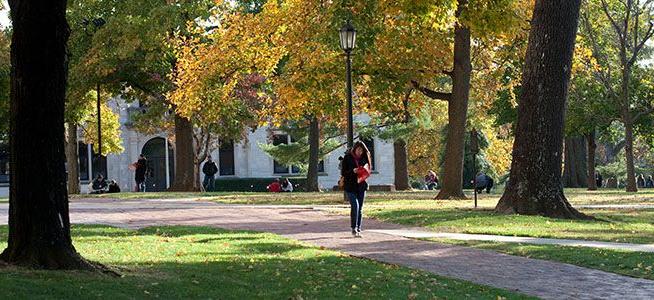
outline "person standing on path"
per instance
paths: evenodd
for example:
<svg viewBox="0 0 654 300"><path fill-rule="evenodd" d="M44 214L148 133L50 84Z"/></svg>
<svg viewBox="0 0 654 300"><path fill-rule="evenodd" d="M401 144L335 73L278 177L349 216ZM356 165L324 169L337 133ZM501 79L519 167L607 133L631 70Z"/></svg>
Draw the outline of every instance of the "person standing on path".
<svg viewBox="0 0 654 300"><path fill-rule="evenodd" d="M135 164L134 162L135 172L135 180L138 193L139 192L145 192L146 187L145 184L145 180L147 168L147 160L143 154L140 154L139 158Z"/></svg>
<svg viewBox="0 0 654 300"><path fill-rule="evenodd" d="M363 142L357 141L351 150L347 152L342 162L341 174L344 178L344 189L351 205L351 223L352 235L355 237L361 237L362 208L366 191L368 187L366 180L370 175L371 166L370 165L371 159L369 150Z"/></svg>
<svg viewBox="0 0 654 300"><path fill-rule="evenodd" d="M205 176L204 177L203 187L205 188L205 191L214 191L215 178L215 174L219 171L216 165L212 160L212 159L211 155L207 155L207 160L204 165L202 169L203 172Z"/></svg>

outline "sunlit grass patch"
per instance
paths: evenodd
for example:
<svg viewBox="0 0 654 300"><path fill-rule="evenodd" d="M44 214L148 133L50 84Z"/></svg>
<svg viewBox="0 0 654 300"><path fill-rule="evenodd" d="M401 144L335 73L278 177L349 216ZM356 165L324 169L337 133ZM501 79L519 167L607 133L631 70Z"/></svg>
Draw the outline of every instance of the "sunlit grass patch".
<svg viewBox="0 0 654 300"><path fill-rule="evenodd" d="M72 231L76 248L86 258L106 264L124 274L121 278L78 272L33 271L13 268L0 269L0 287L4 298L112 298L219 299L365 299L372 298L395 299L469 298L494 299L499 297L523 298L515 293L437 276L429 273L352 257L337 252L310 246L272 234L224 230L199 227L155 227L134 231L102 226L74 226ZM0 228L0 240L6 240L7 226Z"/></svg>

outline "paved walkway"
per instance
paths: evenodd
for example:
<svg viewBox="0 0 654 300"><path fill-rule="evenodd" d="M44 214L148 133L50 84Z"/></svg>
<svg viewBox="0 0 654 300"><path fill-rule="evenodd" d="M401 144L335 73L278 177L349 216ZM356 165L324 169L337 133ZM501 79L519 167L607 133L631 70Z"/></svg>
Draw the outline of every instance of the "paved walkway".
<svg viewBox="0 0 654 300"><path fill-rule="evenodd" d="M595 209L608 209L629 210L645 210L654 209L654 204L650 205L651 204L607 204L603 205L578 205L574 207L576 208Z"/></svg>
<svg viewBox="0 0 654 300"><path fill-rule="evenodd" d="M156 225L198 225L243 230L251 230L271 232L308 243L342 251L352 255L424 270L440 275L511 290L547 299L654 299L654 281L640 279L554 262L507 255L491 251L409 239L404 237L373 232L369 230L399 230L401 226L370 220L364 220L365 233L362 239L352 238L349 232L349 221L347 216L332 215L316 210L294 208L276 209L245 206L233 207L204 202L173 200L164 201L152 200L116 201L109 199L84 199L71 202L71 219L74 223L105 224L129 228L137 228ZM0 204L0 224L7 224L7 204Z"/></svg>
<svg viewBox="0 0 654 300"><path fill-rule="evenodd" d="M440 238L457 240L476 241L507 242L505 243L522 243L546 245L572 246L598 248L627 251L647 252L654 253L654 244L640 244L620 243L582 240L542 238L524 237L478 234L446 233L433 232L418 230L413 230L402 229L398 230L369 230L373 232L399 236L410 238Z"/></svg>

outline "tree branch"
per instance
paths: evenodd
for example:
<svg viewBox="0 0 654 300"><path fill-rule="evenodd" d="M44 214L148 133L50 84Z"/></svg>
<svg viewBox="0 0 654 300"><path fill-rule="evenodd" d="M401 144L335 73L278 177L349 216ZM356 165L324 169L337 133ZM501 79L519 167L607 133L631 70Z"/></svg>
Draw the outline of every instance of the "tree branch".
<svg viewBox="0 0 654 300"><path fill-rule="evenodd" d="M426 96L432 99L436 100L451 101L452 95L451 93L447 93L439 92L420 86L420 85L417 81L413 80L411 82L414 88L419 91Z"/></svg>
<svg viewBox="0 0 654 300"><path fill-rule="evenodd" d="M626 46L625 35L620 27L611 15L608 9L608 4L604 1L606 0L601 0L601 5L604 12L607 17L616 31L618 35L621 44L624 48Z"/></svg>

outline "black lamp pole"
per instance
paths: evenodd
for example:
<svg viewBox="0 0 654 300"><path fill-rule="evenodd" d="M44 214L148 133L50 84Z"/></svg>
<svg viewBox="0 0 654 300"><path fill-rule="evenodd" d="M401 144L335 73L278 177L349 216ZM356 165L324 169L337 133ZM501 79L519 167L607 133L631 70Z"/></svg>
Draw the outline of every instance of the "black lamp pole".
<svg viewBox="0 0 654 300"><path fill-rule="evenodd" d="M347 110L348 125L347 132L347 145L350 150L353 146L353 114L352 93L351 60L351 54L356 45L356 29L351 24L349 20L340 30L340 45L346 56L346 78Z"/></svg>
<svg viewBox="0 0 654 300"><path fill-rule="evenodd" d="M476 157L479 151L478 142L478 134L475 128L470 133L471 155L472 153L473 163L473 178L474 208L477 208L477 190L476 183L477 185L476 177L477 179L476 161Z"/></svg>
<svg viewBox="0 0 654 300"><path fill-rule="evenodd" d="M97 117L98 139L98 155L100 161L99 162L99 173L103 174L104 177L105 175L102 164L102 139L101 118L101 99L100 90L100 86L99 82L96 86L97 92Z"/></svg>
<svg viewBox="0 0 654 300"><path fill-rule="evenodd" d="M347 76L346 74L347 88L347 107L348 119L347 140L347 144L350 149L353 147L353 114L352 93L353 95L352 89L351 66L351 51L347 51L346 54Z"/></svg>

